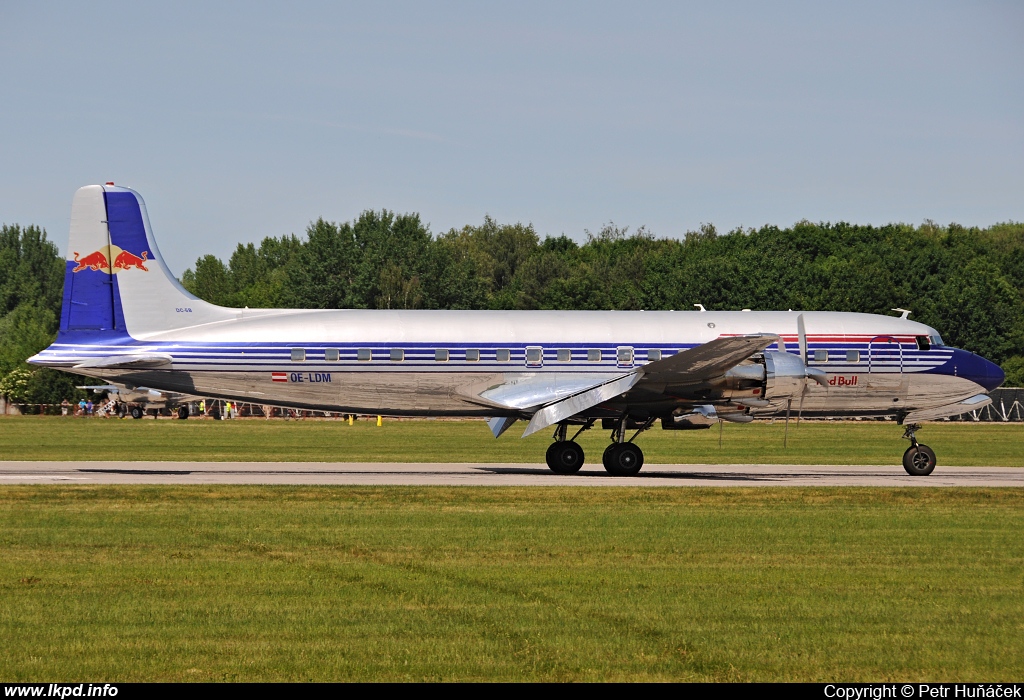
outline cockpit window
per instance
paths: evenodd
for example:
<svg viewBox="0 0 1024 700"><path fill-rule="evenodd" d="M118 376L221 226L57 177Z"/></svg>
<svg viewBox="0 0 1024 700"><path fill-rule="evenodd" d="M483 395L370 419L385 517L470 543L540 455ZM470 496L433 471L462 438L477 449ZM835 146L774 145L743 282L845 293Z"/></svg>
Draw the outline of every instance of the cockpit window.
<svg viewBox="0 0 1024 700"><path fill-rule="evenodd" d="M929 337L931 345L936 346L944 346L944 343L941 337L937 334L936 334Z"/></svg>
<svg viewBox="0 0 1024 700"><path fill-rule="evenodd" d="M919 351L926 351L930 349L931 342L928 336L916 336L917 347Z"/></svg>

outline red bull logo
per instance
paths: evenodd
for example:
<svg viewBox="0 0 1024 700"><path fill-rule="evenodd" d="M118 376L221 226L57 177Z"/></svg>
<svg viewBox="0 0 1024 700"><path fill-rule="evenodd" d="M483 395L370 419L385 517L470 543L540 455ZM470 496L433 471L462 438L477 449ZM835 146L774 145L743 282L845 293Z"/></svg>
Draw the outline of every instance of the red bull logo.
<svg viewBox="0 0 1024 700"><path fill-rule="evenodd" d="M844 376L833 376L828 379L828 384L831 386L847 386L851 387L857 385L857 375L853 375L848 377Z"/></svg>
<svg viewBox="0 0 1024 700"><path fill-rule="evenodd" d="M141 251L141 258L127 251L122 251L116 257L114 263L114 270L121 269L127 270L133 267L145 271L149 270L144 264L147 259L148 251Z"/></svg>
<svg viewBox="0 0 1024 700"><path fill-rule="evenodd" d="M96 251L89 254L84 257L80 258L78 252L74 252L74 261L78 264L72 271L76 273L88 268L94 271L99 271L108 269L109 267L106 255L101 251Z"/></svg>
<svg viewBox="0 0 1024 700"><path fill-rule="evenodd" d="M82 257L78 252L74 252L74 261L76 265L71 271L77 273L86 269L111 273L132 269L137 269L148 272L149 271L145 264L148 260L148 251L143 250L139 256L115 246L108 246L107 248L98 250Z"/></svg>

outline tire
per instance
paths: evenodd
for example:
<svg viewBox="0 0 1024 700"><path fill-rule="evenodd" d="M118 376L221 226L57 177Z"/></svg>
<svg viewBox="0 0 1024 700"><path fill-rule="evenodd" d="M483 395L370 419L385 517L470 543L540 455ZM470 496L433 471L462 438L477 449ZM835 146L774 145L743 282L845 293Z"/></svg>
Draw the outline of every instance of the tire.
<svg viewBox="0 0 1024 700"><path fill-rule="evenodd" d="M642 450L636 445L632 443L617 443L608 447L604 453L602 460L606 471L615 476L632 476L639 473L643 465L644 460Z"/></svg>
<svg viewBox="0 0 1024 700"><path fill-rule="evenodd" d="M189 418L189 410L188 406L180 406L177 413L180 420L185 420Z"/></svg>
<svg viewBox="0 0 1024 700"><path fill-rule="evenodd" d="M936 465L936 457L934 451L929 447L922 444L918 444L907 449L903 457L903 465L908 474L915 476L926 476L932 473Z"/></svg>
<svg viewBox="0 0 1024 700"><path fill-rule="evenodd" d="M135 406L130 409L129 413L133 419L141 419L145 414L142 408Z"/></svg>
<svg viewBox="0 0 1024 700"><path fill-rule="evenodd" d="M584 462L584 451L577 443L570 441L554 442L548 449L546 455L546 463L553 472L565 475L577 473L581 468Z"/></svg>

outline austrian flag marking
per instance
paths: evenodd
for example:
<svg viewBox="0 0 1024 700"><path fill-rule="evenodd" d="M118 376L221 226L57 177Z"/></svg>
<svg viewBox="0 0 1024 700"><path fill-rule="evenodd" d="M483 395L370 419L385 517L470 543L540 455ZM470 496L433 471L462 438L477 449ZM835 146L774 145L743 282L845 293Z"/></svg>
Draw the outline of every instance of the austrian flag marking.
<svg viewBox="0 0 1024 700"><path fill-rule="evenodd" d="M285 372L272 372L272 382L288 382L288 374Z"/></svg>

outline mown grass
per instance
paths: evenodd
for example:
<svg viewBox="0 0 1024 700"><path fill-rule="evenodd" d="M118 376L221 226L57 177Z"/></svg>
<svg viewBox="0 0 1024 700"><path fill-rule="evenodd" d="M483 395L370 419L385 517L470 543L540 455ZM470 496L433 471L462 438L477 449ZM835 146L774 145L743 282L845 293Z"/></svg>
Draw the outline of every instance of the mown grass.
<svg viewBox="0 0 1024 700"><path fill-rule="evenodd" d="M733 489L257 487L96 487L0 486L0 676L9 681L372 680L935 680L1003 681L1024 676L1024 491L1018 489Z"/></svg>
<svg viewBox="0 0 1024 700"><path fill-rule="evenodd" d="M0 460L340 461L485 462L542 463L550 437L548 430L521 440L522 422L496 441L483 421L386 420L379 429L372 420L357 421L352 427L341 421L308 420L296 421L251 419L226 421L131 420L46 417L9 417L0 419ZM655 428L638 438L648 463L720 463L865 464L899 465L908 443L900 439L903 430L893 423L867 421L790 423L787 444L784 448L784 424L777 423L725 424L723 430L665 431ZM937 423L927 425L918 436L936 450L940 466L1024 466L1024 424ZM608 441L608 432L594 428L579 438L589 462L597 464Z"/></svg>

